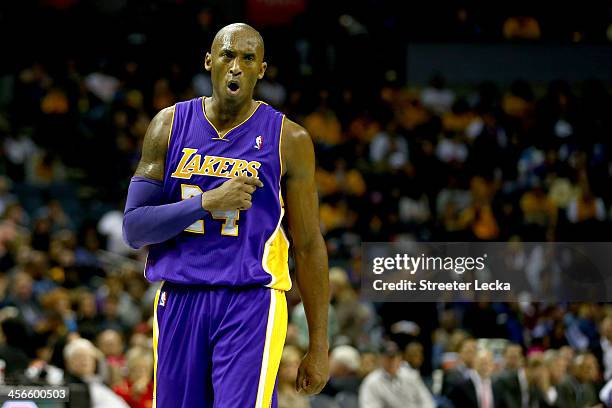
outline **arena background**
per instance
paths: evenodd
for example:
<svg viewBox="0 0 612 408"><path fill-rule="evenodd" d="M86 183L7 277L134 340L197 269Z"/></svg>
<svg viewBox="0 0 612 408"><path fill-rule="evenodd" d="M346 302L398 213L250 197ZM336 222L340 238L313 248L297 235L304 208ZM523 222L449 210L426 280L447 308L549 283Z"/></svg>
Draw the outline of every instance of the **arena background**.
<svg viewBox="0 0 612 408"><path fill-rule="evenodd" d="M5 383L32 384L79 383L79 371L67 370L63 347L77 336L93 341L97 348L82 348L98 360L99 380L134 407L149 407L152 384L151 323L153 290L141 276L145 251L134 252L122 242L120 229L127 186L137 163L146 126L157 111L176 102L211 93L210 77L202 70L202 59L216 31L225 24L242 20L259 29L264 37L268 70L256 95L307 128L315 141L321 224L330 257L332 377L323 397L297 396L290 386L308 338L304 313L294 290L289 295L291 322L279 377L280 407L356 407L360 381L390 353L388 340L395 341L441 407L452 403L444 377L453 366L474 363L473 339L495 352L495 382L509 370L506 342L520 344L530 388L555 387L571 407L595 406L601 389L612 376L612 307L602 303L371 303L359 298L360 243L366 241L609 241L612 207L610 138L612 134L612 8L605 2L562 4L468 1L449 6L434 2L271 0L213 1L40 0L1 3L0 26L4 57L0 63L0 310L1 321L0 372ZM536 260L524 253L524 267L554 268L555 259ZM88 391L76 389L71 406L87 406Z"/></svg>

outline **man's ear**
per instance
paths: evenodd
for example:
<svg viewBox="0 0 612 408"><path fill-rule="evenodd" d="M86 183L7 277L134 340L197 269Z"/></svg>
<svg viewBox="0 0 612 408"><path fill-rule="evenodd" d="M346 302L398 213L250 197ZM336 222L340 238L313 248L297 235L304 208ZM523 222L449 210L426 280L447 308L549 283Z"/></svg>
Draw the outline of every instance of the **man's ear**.
<svg viewBox="0 0 612 408"><path fill-rule="evenodd" d="M258 79L261 80L264 76L265 72L267 68L267 64L266 62L262 62L259 74L258 75Z"/></svg>
<svg viewBox="0 0 612 408"><path fill-rule="evenodd" d="M205 70L209 72L211 71L212 63L212 55L209 53L211 52L207 52L205 56L204 62L204 66Z"/></svg>

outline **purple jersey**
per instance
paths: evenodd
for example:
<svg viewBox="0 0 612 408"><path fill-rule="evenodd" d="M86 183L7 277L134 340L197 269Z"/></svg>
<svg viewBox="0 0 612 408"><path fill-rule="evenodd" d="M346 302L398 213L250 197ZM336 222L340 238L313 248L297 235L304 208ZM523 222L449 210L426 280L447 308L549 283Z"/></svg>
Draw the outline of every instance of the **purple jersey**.
<svg viewBox="0 0 612 408"><path fill-rule="evenodd" d="M281 170L280 143L284 115L261 101L253 114L222 137L205 115L204 98L198 98L176 104L170 132L163 184L162 204L173 203L215 188L231 178L239 176L258 177L265 186L256 189L252 196L252 206L249 210L213 211L170 240L150 246L144 276L151 281L166 281L182 284L201 284L219 286L244 286L261 285L284 291L291 289L288 267L288 241L280 223L284 214L280 189Z"/></svg>

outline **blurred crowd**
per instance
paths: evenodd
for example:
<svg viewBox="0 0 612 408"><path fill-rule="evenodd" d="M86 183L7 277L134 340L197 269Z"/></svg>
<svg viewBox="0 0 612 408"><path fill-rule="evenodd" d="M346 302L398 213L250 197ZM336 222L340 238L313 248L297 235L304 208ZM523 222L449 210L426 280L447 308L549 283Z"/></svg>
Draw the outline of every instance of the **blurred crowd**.
<svg viewBox="0 0 612 408"><path fill-rule="evenodd" d="M364 67L352 69L350 40L333 52L296 28L295 59L272 61L255 94L305 127L315 142L321 225L330 258L331 309L330 314L331 378L322 395L309 399L296 393L292 384L307 344L307 320L295 289L289 292L290 322L278 380L280 407L531 407L590 407L602 403L611 406L612 352L612 307L593 303L372 303L359 298L361 241L607 241L612 217L611 165L612 103L608 85L600 81L533 83L519 78L508 86L486 82L471 86L449 84L438 74L424 87L406 87L391 70L382 75L362 76ZM26 384L68 384L72 392L71 406L150 407L153 383L152 304L156 288L141 276L146 251L134 252L122 240L122 215L127 186L138 161L146 127L157 111L181 100L211 94L210 76L184 61L153 64L127 51L116 58L74 59L28 62L0 75L0 382ZM547 38L547 30L572 41L605 40L607 21L557 32L545 17L497 17L496 33L509 39ZM470 39L491 31L490 21L468 6L456 10L457 30ZM191 42L209 45L215 12L198 9ZM357 36L369 27L346 15L338 22L344 30ZM314 50L328 50L327 61L338 61L329 71L316 68ZM45 13L63 3L69 8L81 3L48 1ZM270 53L286 43L270 41ZM192 10L192 2L182 2L182 13ZM347 71L347 77L324 75ZM383 27L402 27L394 20Z"/></svg>

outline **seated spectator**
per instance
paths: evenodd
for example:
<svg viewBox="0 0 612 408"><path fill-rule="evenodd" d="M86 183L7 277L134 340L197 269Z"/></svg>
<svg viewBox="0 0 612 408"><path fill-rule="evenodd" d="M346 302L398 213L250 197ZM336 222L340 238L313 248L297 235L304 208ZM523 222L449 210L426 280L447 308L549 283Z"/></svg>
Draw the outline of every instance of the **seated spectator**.
<svg viewBox="0 0 612 408"><path fill-rule="evenodd" d="M572 401L564 401L560 392L560 385L567 379L567 370L568 366L565 359L558 350L549 350L544 353L544 360L547 366L550 376L550 382L557 394L556 406L561 407L565 407L570 405Z"/></svg>
<svg viewBox="0 0 612 408"><path fill-rule="evenodd" d="M498 374L494 380L494 387L498 402L501 406L508 407L521 407L525 405L529 399L529 386L523 362L524 361L522 348L519 344L510 343L505 346L503 355L504 359L504 369Z"/></svg>
<svg viewBox="0 0 612 408"><path fill-rule="evenodd" d="M557 402L561 402L559 399L559 394L556 387L552 383L550 372L545 362L543 353L533 353L527 358L526 375L527 381L529 385L529 398L526 406L551 407L557 406Z"/></svg>
<svg viewBox="0 0 612 408"><path fill-rule="evenodd" d="M401 351L395 343L386 342L383 347L380 358L381 368L376 369L364 379L359 392L359 408L432 408L435 406L432 396L423 383L417 372L402 362Z"/></svg>
<svg viewBox="0 0 612 408"><path fill-rule="evenodd" d="M6 299L6 304L17 307L23 320L30 328L34 328L43 321L44 316L40 306L33 295L33 281L30 275L24 272L18 272L13 276L12 285L12 289Z"/></svg>
<svg viewBox="0 0 612 408"><path fill-rule="evenodd" d="M445 371L443 379L442 394L446 396L450 396L453 389L466 381L469 377L470 370L473 368L474 360L477 349L477 344L475 338L465 338L459 346L458 359L456 363L450 368Z"/></svg>
<svg viewBox="0 0 612 408"><path fill-rule="evenodd" d="M84 398L89 401L89 406L93 408L127 408L129 407L123 400L104 384L103 380L96 371L96 364L100 360L101 354L92 343L84 339L78 338L68 343L63 351L67 372L64 382L72 388L72 384L85 384L84 392L85 396Z"/></svg>
<svg viewBox="0 0 612 408"><path fill-rule="evenodd" d="M569 401L573 403L578 407L590 407L594 406L599 402L596 389L595 383L599 375L598 363L593 354L588 353L584 353L576 356L573 361L571 366L570 373L562 383L558 387L558 393L561 401Z"/></svg>
<svg viewBox="0 0 612 408"><path fill-rule="evenodd" d="M468 378L454 387L449 396L455 407L468 408L493 408L497 406L496 402L498 396L493 387L491 378L494 367L493 355L489 350L481 349L476 354L474 361L474 368L469 371Z"/></svg>
<svg viewBox="0 0 612 408"><path fill-rule="evenodd" d="M612 316L606 316L600 324L600 329L599 331L601 335L600 341L600 345L602 352L602 361L604 373L604 380L609 381L612 377Z"/></svg>
<svg viewBox="0 0 612 408"><path fill-rule="evenodd" d="M523 233L526 241L553 241L557 218L557 209L555 205L545 193L541 186L536 186L531 190L524 193L520 201L520 205L523 215Z"/></svg>
<svg viewBox="0 0 612 408"><path fill-rule="evenodd" d="M121 334L115 330L107 329L102 332L98 335L96 343L98 347L103 354L109 371L109 384L113 386L121 381L125 371L127 361L124 352L124 342Z"/></svg>
<svg viewBox="0 0 612 408"><path fill-rule="evenodd" d="M418 342L412 342L407 344L404 351L404 359L408 364L411 368L419 372L424 361L424 352L422 344Z"/></svg>
<svg viewBox="0 0 612 408"><path fill-rule="evenodd" d="M430 80L428 86L424 88L420 95L423 106L430 110L437 115L441 116L450 111L451 108L455 100L455 93L446 86L446 80L442 75L436 74Z"/></svg>
<svg viewBox="0 0 612 408"><path fill-rule="evenodd" d="M4 362L4 377L3 382L6 384L18 384L23 382L24 373L29 364L31 359L24 350L24 346L28 346L32 340L29 337L24 323L20 320L11 315L17 311L9 312L8 308L4 308L0 319L1 323L0 344L0 362Z"/></svg>
<svg viewBox="0 0 612 408"><path fill-rule="evenodd" d="M359 370L361 363L361 359L358 351L351 346L343 345L334 348L331 352L329 363L330 365L330 378L322 393L334 396L341 391L356 394L357 396L362 379L359 375Z"/></svg>
<svg viewBox="0 0 612 408"><path fill-rule="evenodd" d="M152 350L136 347L129 350L127 354L127 367L128 371L127 376L123 381L113 387L113 390L126 401L131 408L151 408L153 403L153 363L153 355Z"/></svg>

